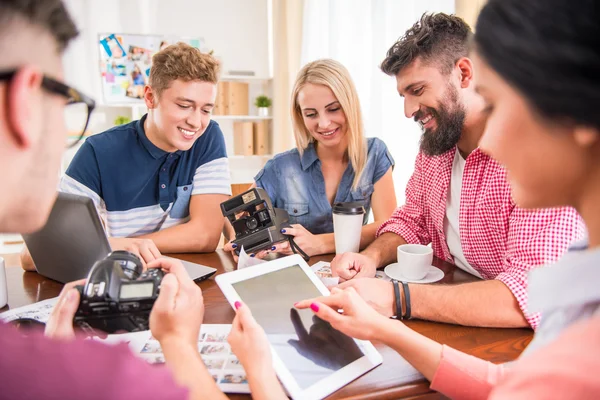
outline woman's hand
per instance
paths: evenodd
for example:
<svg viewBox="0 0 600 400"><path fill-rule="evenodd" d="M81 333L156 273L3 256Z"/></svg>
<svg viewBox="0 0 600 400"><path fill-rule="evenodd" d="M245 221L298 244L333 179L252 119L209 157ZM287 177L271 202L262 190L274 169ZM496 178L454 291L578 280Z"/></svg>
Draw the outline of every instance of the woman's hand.
<svg viewBox="0 0 600 400"><path fill-rule="evenodd" d="M228 341L234 353L240 361L246 372L253 398L258 400L265 399L287 399L287 398L277 378L273 367L270 347L265 332L253 317L248 307L240 302L235 302L236 316L232 324L232 328L228 337Z"/></svg>
<svg viewBox="0 0 600 400"><path fill-rule="evenodd" d="M311 256L328 253L333 250L333 245L327 248L325 235L315 235L310 232L300 224L294 224L289 227L284 228L280 231L285 235L293 237L296 245L310 257ZM283 255L290 255L294 253L288 240L274 244L271 248L254 253L249 253L250 256L262 259L273 253L277 253ZM239 257L234 252L236 245L229 241L222 249L231 252L236 263Z"/></svg>
<svg viewBox="0 0 600 400"><path fill-rule="evenodd" d="M236 302L236 316L233 321L231 331L228 337L228 342L236 355L248 373L258 370L265 372L273 372L271 350L265 332L253 317L249 308L240 302Z"/></svg>
<svg viewBox="0 0 600 400"><path fill-rule="evenodd" d="M344 290L337 288L332 288L330 296L325 296L301 301L295 304L295 308L302 309L310 307L315 314L322 319L330 323L332 327L351 337L364 340L379 340L378 334L382 332L381 326L384 326L388 319L369 306L358 294L353 287ZM338 312L339 308L343 310L343 314Z"/></svg>
<svg viewBox="0 0 600 400"><path fill-rule="evenodd" d="M223 246L223 251L230 252L233 258L234 262L236 262L237 263L239 258L237 254L236 255L235 250L237 247L238 246L231 241L230 241Z"/></svg>
<svg viewBox="0 0 600 400"><path fill-rule="evenodd" d="M289 227L284 228L280 231L285 235L292 236L297 246L309 256L312 256L327 253L334 249L332 247L328 249L326 245L325 235L315 235L310 232L300 224L294 224ZM263 258L271 253L278 253L284 255L290 255L294 253L288 240L276 244L270 249L261 251L256 254L256 258Z"/></svg>

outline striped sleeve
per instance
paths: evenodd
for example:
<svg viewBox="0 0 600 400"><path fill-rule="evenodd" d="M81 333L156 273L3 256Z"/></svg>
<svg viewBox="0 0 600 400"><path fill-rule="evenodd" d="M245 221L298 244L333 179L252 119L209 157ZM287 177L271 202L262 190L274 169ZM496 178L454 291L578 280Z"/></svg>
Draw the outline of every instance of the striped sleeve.
<svg viewBox="0 0 600 400"><path fill-rule="evenodd" d="M196 169L193 180L193 184L192 195L203 194L220 194L231 195L231 179L230 175L229 162L226 157L222 157L213 160L202 165Z"/></svg>
<svg viewBox="0 0 600 400"><path fill-rule="evenodd" d="M78 181L65 174L60 180L58 190L65 193L73 194L91 198L103 223L104 223L105 229L107 228L107 209L104 201L97 193Z"/></svg>

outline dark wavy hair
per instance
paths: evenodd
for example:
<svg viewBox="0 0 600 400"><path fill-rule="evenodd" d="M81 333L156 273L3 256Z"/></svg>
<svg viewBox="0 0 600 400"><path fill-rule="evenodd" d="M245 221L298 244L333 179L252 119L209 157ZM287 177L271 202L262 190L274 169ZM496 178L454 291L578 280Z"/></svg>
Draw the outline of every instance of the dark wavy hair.
<svg viewBox="0 0 600 400"><path fill-rule="evenodd" d="M600 3L595 0L490 0L483 8L477 21L474 39L474 47L480 57L486 61L499 75L524 96L540 116L558 122L600 128Z"/></svg>
<svg viewBox="0 0 600 400"><path fill-rule="evenodd" d="M419 57L427 63L436 63L444 74L449 73L460 58L468 56L469 46L469 40L472 32L468 24L458 16L441 13L425 13L421 17L388 51L386 57L380 67L383 72L393 77Z"/></svg>

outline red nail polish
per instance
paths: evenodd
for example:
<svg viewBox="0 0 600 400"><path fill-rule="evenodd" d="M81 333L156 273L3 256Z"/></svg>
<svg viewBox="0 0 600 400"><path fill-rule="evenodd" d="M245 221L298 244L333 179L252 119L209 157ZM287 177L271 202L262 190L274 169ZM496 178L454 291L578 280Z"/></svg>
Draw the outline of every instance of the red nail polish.
<svg viewBox="0 0 600 400"><path fill-rule="evenodd" d="M319 310L319 308L317 304L315 303L311 303L310 307L313 311L314 312L318 312Z"/></svg>
<svg viewBox="0 0 600 400"><path fill-rule="evenodd" d="M240 308L242 305L242 304L240 301L236 301L234 304L234 306L236 310Z"/></svg>

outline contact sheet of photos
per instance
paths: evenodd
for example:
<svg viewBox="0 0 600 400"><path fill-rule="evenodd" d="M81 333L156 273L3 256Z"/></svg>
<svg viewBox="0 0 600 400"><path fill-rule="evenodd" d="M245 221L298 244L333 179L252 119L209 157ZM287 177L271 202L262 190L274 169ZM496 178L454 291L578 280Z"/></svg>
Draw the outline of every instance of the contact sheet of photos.
<svg viewBox="0 0 600 400"><path fill-rule="evenodd" d="M22 318L32 319L44 323L48 322L52 309L58 300L58 297L53 298L42 301L25 306L9 310L0 314L0 319L7 322Z"/></svg>
<svg viewBox="0 0 600 400"><path fill-rule="evenodd" d="M227 337L231 329L231 324L203 324L198 341L198 349L207 368L221 389L228 393L250 393L245 371L237 358L232 352L227 342ZM154 339L149 331L131 333L113 334L103 337L94 337L90 339L112 345L120 343L127 343L132 352L149 363L158 364L165 362L161 347L158 341ZM0 314L0 320L8 322L20 318L33 319L44 323L48 321L52 309L59 298L53 298L7 311Z"/></svg>
<svg viewBox="0 0 600 400"><path fill-rule="evenodd" d="M237 358L232 352L227 342L227 337L231 328L231 324L202 324L200 335L198 341L198 349L203 360L207 368L219 386L224 392L233 393L250 393L245 371ZM160 344L148 332L148 339L138 345L139 351L134 348L137 355L149 362L154 364L165 362Z"/></svg>

